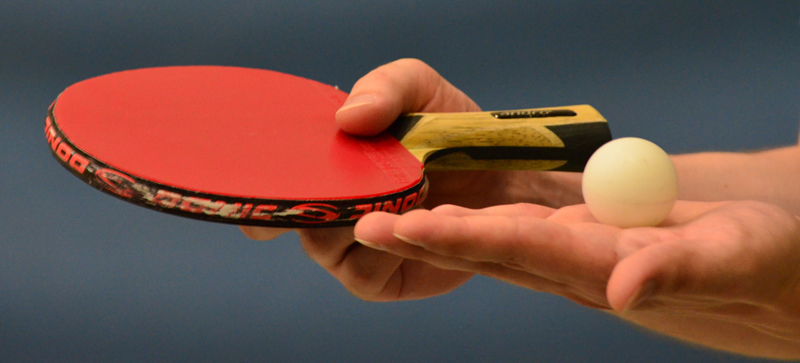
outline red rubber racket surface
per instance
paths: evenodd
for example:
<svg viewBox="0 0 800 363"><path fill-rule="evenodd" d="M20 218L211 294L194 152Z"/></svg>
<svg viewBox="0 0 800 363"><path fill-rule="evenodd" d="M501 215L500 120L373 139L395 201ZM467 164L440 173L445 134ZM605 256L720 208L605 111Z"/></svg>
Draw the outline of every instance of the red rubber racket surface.
<svg viewBox="0 0 800 363"><path fill-rule="evenodd" d="M92 185L141 205L192 217L235 223L292 226L351 224L366 211L383 208L384 199L392 202L390 209L404 203L406 209L414 205L422 184L422 165L389 134L367 139L352 137L338 131L333 115L348 95L333 87L299 77L266 70L213 66L185 66L142 69L109 74L80 82L67 88L51 107L46 133L54 154L66 167ZM413 193L415 200L406 200Z"/></svg>

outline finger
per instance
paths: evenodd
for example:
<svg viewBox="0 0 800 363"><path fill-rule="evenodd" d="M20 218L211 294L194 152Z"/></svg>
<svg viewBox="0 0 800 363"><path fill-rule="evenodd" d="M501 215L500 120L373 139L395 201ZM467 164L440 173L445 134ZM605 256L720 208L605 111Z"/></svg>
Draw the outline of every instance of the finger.
<svg viewBox="0 0 800 363"><path fill-rule="evenodd" d="M402 239L436 254L478 262L490 262L517 269L525 270L554 281L584 284L602 284L604 290L606 280L617 260L614 245L616 228L599 225L582 224L574 228L538 218L526 216L489 215L456 217L425 211L412 211L400 217L394 225L394 233Z"/></svg>
<svg viewBox="0 0 800 363"><path fill-rule="evenodd" d="M794 216L776 207L760 203L742 202L719 205L706 213L703 204L699 210L703 213L692 220L692 224L686 227L671 229L653 229L660 233L662 242L649 245L622 259L611 275L607 293L614 309L621 311L653 307L653 302L665 299L673 299L672 308L687 308L697 311L740 311L744 307L748 308L780 301L780 296L797 276L795 257L800 251L795 240L799 222ZM626 235L637 231L629 231L622 235L621 242L625 245Z"/></svg>
<svg viewBox="0 0 800 363"><path fill-rule="evenodd" d="M670 244L655 244L632 253L618 264L613 271L607 287L607 298L612 308L619 312L627 312L638 307L645 301L649 299L655 294L657 287L655 283L655 277L659 274L659 270L670 261L680 257Z"/></svg>
<svg viewBox="0 0 800 363"><path fill-rule="evenodd" d="M402 258L380 251L368 248L355 242L352 228L343 228L299 230L302 246L310 257L343 284L351 293L365 300L391 300L396 297L401 282L397 276L393 276L395 271L402 262Z"/></svg>
<svg viewBox="0 0 800 363"><path fill-rule="evenodd" d="M302 246L310 258L329 271L342 263L352 245L355 243L352 228L346 227L338 227L340 228L303 229L298 230Z"/></svg>
<svg viewBox="0 0 800 363"><path fill-rule="evenodd" d="M657 293L664 295L668 289L665 285L667 281L671 281L673 293L682 290L682 294L688 292L689 281L697 282L704 274L707 278L709 271L702 271L714 264L715 268L726 269L719 261L713 263L711 255L716 255L721 248L708 254L699 249L704 242L691 239L707 235L711 230L704 228L701 236L693 236L687 232L686 223L703 223L703 219L708 219L708 213L720 208L725 203L707 203L680 201L675 204L669 216L662 225L670 228L644 228L627 230L622 233L619 240L618 249L621 259L610 276L607 291L607 297L613 309L623 313L643 307L643 304ZM730 225L724 221L712 221L710 225L719 226Z"/></svg>
<svg viewBox="0 0 800 363"><path fill-rule="evenodd" d="M388 252L386 246L395 245L395 246L404 244L392 236L391 232L394 222L398 216L394 214L377 212L366 215L359 221L354 230L356 239L362 244L361 248L374 254L369 258L373 258L378 254L384 256L386 262L374 261L379 267L386 268L392 262L396 263L391 265L394 269L392 274L383 274L381 279L385 280L384 287L379 296L381 300L398 300L422 298L442 294L450 291L467 281L475 273L449 269L441 269L423 260L409 259L405 256L396 254L389 247ZM352 260L345 260L343 265L356 264L358 259L354 256ZM400 259L400 264L390 258ZM371 278L377 278L378 274L373 274Z"/></svg>
<svg viewBox="0 0 800 363"><path fill-rule="evenodd" d="M240 229L248 238L256 240L271 240L276 238L281 235L286 233L292 231L292 229L280 228L273 228L250 226L239 226Z"/></svg>
<svg viewBox="0 0 800 363"><path fill-rule="evenodd" d="M387 301L416 299L439 295L450 291L467 281L474 274L457 271L444 271L424 262L406 260L400 256L370 248L354 241L353 228L335 228L331 229L307 229L298 231L301 237L301 242L308 255L341 282L346 289L361 299L372 301Z"/></svg>
<svg viewBox="0 0 800 363"><path fill-rule="evenodd" d="M432 209L431 212L455 217L476 216L524 216L540 218L546 218L552 215L555 210L551 208L533 204L523 203L495 206L479 209L472 209L459 206L446 204Z"/></svg>
<svg viewBox="0 0 800 363"><path fill-rule="evenodd" d="M356 238L360 243L373 248L391 252L392 253L409 259L425 261L438 267L446 269L453 269L467 271L475 271L481 262L477 261L471 261L453 257L440 255L427 250L423 247L416 244L407 243L402 236L399 237L393 233L395 224L400 216L388 213L376 212L363 216L356 226L355 231Z"/></svg>
<svg viewBox="0 0 800 363"><path fill-rule="evenodd" d="M733 297L731 293L742 280L733 272L732 261L725 261L717 256L708 256L710 252L698 247L703 241L685 240L675 240L651 245L635 252L621 261L612 273L607 289L607 297L613 309L620 312L627 312L655 307L656 296L670 300L670 309L688 311L697 314L734 305L742 301Z"/></svg>
<svg viewBox="0 0 800 363"><path fill-rule="evenodd" d="M520 216L533 217L557 222L565 224L586 223L597 223L597 221L591 214L585 204L569 206L557 209L529 203L518 203L513 204L493 206L480 209L471 209L453 205L442 205L431 210L433 212L447 215L460 217L469 216L507 216L511 217Z"/></svg>
<svg viewBox="0 0 800 363"><path fill-rule="evenodd" d="M342 130L355 135L372 136L384 130L403 113L434 111L442 112L479 111L479 107L468 97L448 82L429 66L421 61L413 59L402 59L375 69L356 82L346 102L336 114L337 123Z"/></svg>
<svg viewBox="0 0 800 363"><path fill-rule="evenodd" d="M569 284L538 275L528 269L491 262L470 260L457 257L442 255L427 250L423 247L415 244L405 242L403 237L392 234L394 225L400 216L386 213L371 213L360 220L355 229L356 237L363 243L389 252L413 261L421 261L445 270L454 270L480 274L539 291L561 295L587 306L607 309L608 305L605 299L605 285L592 283ZM457 207L443 207L454 212L480 212L485 210L473 210Z"/></svg>

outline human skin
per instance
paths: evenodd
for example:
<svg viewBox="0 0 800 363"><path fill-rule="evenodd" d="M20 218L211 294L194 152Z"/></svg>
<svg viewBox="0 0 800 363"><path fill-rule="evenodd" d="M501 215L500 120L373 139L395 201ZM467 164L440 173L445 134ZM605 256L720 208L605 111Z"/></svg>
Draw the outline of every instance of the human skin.
<svg viewBox="0 0 800 363"><path fill-rule="evenodd" d="M424 298L450 292L477 273L539 291L561 295L586 306L606 311L623 319L676 338L740 354L774 358L800 358L800 220L800 190L794 182L800 178L800 148L794 146L753 153L703 153L673 156L680 183L679 200L665 222L657 227L622 229L597 223L585 207L580 192L580 174L521 171L429 172L430 190L424 208L401 215L371 213L362 218L355 227L296 230L307 253L355 295L368 301L387 301ZM404 59L380 67L359 80L336 118L341 130L358 135L373 135L383 130L401 113L477 111L479 106L420 60ZM242 226L242 232L254 239L271 239L288 230Z"/></svg>

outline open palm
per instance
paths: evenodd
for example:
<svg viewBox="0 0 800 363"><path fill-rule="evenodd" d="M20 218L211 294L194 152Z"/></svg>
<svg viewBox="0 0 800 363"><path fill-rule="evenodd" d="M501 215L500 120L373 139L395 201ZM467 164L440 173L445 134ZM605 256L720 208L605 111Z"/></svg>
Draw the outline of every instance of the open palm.
<svg viewBox="0 0 800 363"><path fill-rule="evenodd" d="M562 295L584 305L610 311L630 321L676 337L735 352L769 357L790 350L800 354L800 307L796 304L800 289L800 222L791 214L768 204L749 202L712 203L678 202L665 223L660 227L622 229L597 223L584 204L557 209L529 204L505 205L476 210L444 205L431 211L413 211L402 216L376 213L367 216L356 225L355 236L371 247L413 260L422 261L443 269L482 274L532 289Z"/></svg>

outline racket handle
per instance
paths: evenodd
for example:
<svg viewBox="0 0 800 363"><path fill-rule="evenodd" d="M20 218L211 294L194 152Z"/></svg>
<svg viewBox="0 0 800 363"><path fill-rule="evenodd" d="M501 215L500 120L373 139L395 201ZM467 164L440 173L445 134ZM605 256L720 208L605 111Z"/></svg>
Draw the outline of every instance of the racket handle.
<svg viewBox="0 0 800 363"><path fill-rule="evenodd" d="M425 164L426 170L493 170L497 169L532 170L582 171L586 163L595 150L612 139L607 122L599 112L589 105L486 112L441 113L414 113L401 116L388 130L414 155Z"/></svg>

